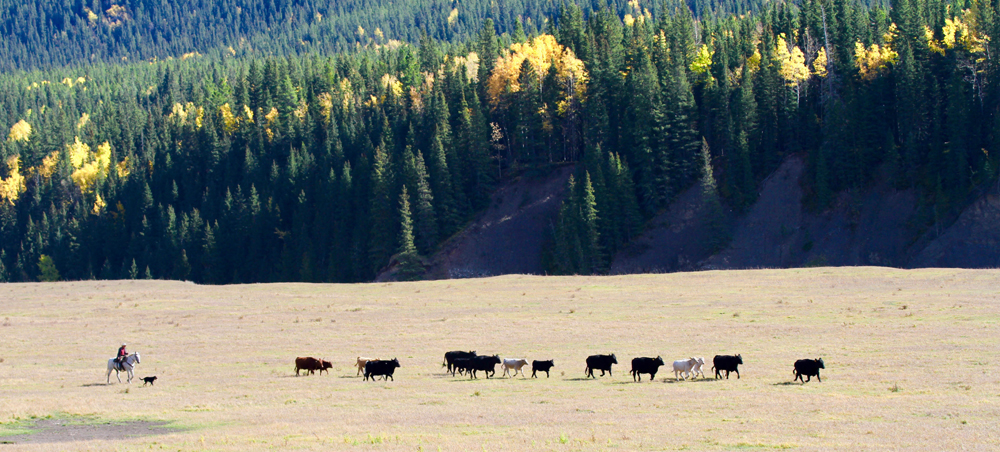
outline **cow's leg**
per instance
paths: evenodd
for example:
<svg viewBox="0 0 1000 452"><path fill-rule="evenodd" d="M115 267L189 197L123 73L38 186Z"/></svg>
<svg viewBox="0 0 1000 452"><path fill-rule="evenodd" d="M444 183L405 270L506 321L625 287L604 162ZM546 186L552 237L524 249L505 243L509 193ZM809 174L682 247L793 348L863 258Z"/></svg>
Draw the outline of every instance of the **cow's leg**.
<svg viewBox="0 0 1000 452"><path fill-rule="evenodd" d="M546 370L546 373L548 379L549 377L549 370Z"/></svg>
<svg viewBox="0 0 1000 452"><path fill-rule="evenodd" d="M654 371L655 372L651 372L650 381L652 381L656 378L655 377L656 372Z"/></svg>
<svg viewBox="0 0 1000 452"><path fill-rule="evenodd" d="M533 371L532 378L537 378L536 375L537 370L533 368Z"/></svg>
<svg viewBox="0 0 1000 452"><path fill-rule="evenodd" d="M817 372L817 376L816 374L818 382L822 382L821 381L820 375L818 369Z"/></svg>
<svg viewBox="0 0 1000 452"><path fill-rule="evenodd" d="M737 368L733 371L737 374L737 378L740 379L740 374Z"/></svg>

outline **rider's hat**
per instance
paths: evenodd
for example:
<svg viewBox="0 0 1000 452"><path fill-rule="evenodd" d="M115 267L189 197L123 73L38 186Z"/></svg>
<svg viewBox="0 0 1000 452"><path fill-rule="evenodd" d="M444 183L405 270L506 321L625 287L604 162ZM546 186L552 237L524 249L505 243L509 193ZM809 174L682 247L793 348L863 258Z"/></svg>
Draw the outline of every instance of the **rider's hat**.
<svg viewBox="0 0 1000 452"><path fill-rule="evenodd" d="M126 342L125 344L123 341L122 346L126 346Z"/></svg>

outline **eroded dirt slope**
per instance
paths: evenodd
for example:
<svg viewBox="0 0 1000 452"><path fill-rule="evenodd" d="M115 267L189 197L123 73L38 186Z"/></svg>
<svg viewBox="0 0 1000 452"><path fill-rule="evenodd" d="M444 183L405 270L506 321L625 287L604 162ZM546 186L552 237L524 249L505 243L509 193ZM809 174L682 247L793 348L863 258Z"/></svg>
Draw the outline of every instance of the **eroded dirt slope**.
<svg viewBox="0 0 1000 452"><path fill-rule="evenodd" d="M547 229L555 221L565 190L567 180L574 170L575 166L562 166L545 175L520 177L496 191L492 196L490 206L464 230L447 241L433 258L426 275L429 279L478 277L506 274L544 274L541 255Z"/></svg>

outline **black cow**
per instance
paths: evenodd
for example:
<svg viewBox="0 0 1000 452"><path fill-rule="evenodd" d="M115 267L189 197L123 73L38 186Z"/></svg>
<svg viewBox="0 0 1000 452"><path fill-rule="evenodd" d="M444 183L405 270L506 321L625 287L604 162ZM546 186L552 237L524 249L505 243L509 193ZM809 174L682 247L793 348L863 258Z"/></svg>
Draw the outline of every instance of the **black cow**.
<svg viewBox="0 0 1000 452"><path fill-rule="evenodd" d="M373 382L376 376L382 376L386 379L392 379L394 382L393 374L395 369L401 367L397 359L395 358L391 360L377 360L369 361L365 366L364 380L367 381L370 376Z"/></svg>
<svg viewBox="0 0 1000 452"><path fill-rule="evenodd" d="M738 355L716 355L713 360L713 367L716 379L720 379L722 370L726 372L726 379L728 379L730 372L736 372L738 379L741 377L738 370L738 365L743 364L741 355L737 354Z"/></svg>
<svg viewBox="0 0 1000 452"><path fill-rule="evenodd" d="M455 372L454 367L454 360L464 358L471 358L477 356L476 351L450 351L444 354L444 361L441 366L447 366L447 370L452 373L453 377Z"/></svg>
<svg viewBox="0 0 1000 452"><path fill-rule="evenodd" d="M492 356L477 356L470 359L470 366L468 370L471 378L478 378L477 371L483 371L486 375L488 379L495 375L495 365L502 363L498 355L497 354Z"/></svg>
<svg viewBox="0 0 1000 452"><path fill-rule="evenodd" d="M664 365L663 359L659 356L655 358L643 357L634 358L632 361L632 368L631 372L633 376L634 381L641 381L641 373L645 373L650 374L650 380L654 379L659 367Z"/></svg>
<svg viewBox="0 0 1000 452"><path fill-rule="evenodd" d="M457 358L452 361L451 374L455 376L456 371L460 374L464 374L464 372L471 372L473 358Z"/></svg>
<svg viewBox="0 0 1000 452"><path fill-rule="evenodd" d="M603 377L606 371L612 377L611 368L613 364L618 364L615 354L610 355L595 355L589 356L586 360L587 367L584 374L595 379L593 370L601 370L602 372L601 376Z"/></svg>
<svg viewBox="0 0 1000 452"><path fill-rule="evenodd" d="M811 380L811 376L816 376L821 383L819 369L826 369L822 357L816 360L808 359L803 359L797 360L794 364L794 368L793 373L796 377L793 381L799 380L803 382L803 384ZM807 377L805 380L802 379L803 375Z"/></svg>
<svg viewBox="0 0 1000 452"><path fill-rule="evenodd" d="M551 369L554 365L554 360L548 360L544 361L534 360L532 363L532 368L533 372L532 374L532 378L536 378L536 371L545 371L547 378L549 378L549 373Z"/></svg>

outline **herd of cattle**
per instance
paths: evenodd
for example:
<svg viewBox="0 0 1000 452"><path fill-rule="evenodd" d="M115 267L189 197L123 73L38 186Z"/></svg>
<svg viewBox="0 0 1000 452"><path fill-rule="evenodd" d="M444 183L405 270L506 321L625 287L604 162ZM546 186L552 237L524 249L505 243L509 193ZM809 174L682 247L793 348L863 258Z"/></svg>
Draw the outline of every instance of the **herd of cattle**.
<svg viewBox="0 0 1000 452"><path fill-rule="evenodd" d="M478 355L476 351L450 351L445 353L443 365L452 376L468 374L470 379L478 378L478 372L483 372L487 379L495 376L496 365L502 365L503 375L513 377L519 373L525 378L523 367L529 364L525 358L502 359L497 355ZM394 380L393 375L395 369L401 367L397 359L385 360L374 358L358 357L355 365L358 369L357 375L364 373L364 381L380 376L385 380ZM631 362L631 373L634 381L641 381L641 374L649 374L651 381L665 363L661 357L636 357ZM793 374L796 380L807 382L814 376L820 381L819 369L825 369L823 359L800 359L794 363ZM703 367L705 360L701 357L693 357L672 362L676 380L700 375L704 378ZM716 379L722 378L723 371L727 380L732 371L740 378L738 366L744 364L741 355L716 355L713 359L713 369ZM600 369L602 377L606 374L612 376L612 366L618 363L615 354L589 356L586 360L585 376L596 378L594 371ZM332 363L326 360L309 357L298 357L295 361L296 376L302 369L311 375L316 371L322 372L332 368ZM545 372L547 379L554 364L554 360L533 360L531 364L532 378L537 378L537 371Z"/></svg>

